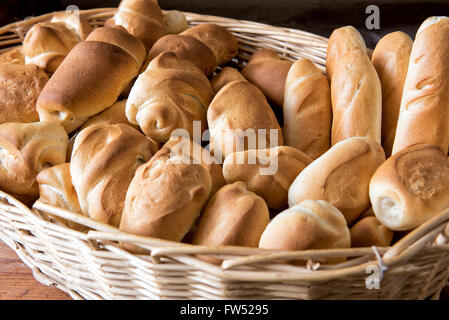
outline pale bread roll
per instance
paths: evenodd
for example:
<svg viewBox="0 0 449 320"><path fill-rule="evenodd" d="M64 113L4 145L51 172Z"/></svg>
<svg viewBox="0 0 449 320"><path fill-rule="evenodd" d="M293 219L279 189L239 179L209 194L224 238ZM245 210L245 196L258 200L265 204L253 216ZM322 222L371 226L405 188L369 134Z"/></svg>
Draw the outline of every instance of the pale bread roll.
<svg viewBox="0 0 449 320"><path fill-rule="evenodd" d="M372 216L367 216L356 223L350 228L351 242L351 247L355 248L358 247L368 247L375 246L386 247L390 245L393 239L394 233L379 222L376 217Z"/></svg>
<svg viewBox="0 0 449 320"><path fill-rule="evenodd" d="M197 229L192 240L192 244L211 246L236 246L257 247L261 236L269 222L269 213L268 208L264 200L252 192L248 191L244 182L239 181L232 184L227 185L218 190L213 197L210 198L200 218Z"/></svg>
<svg viewBox="0 0 449 320"><path fill-rule="evenodd" d="M438 145L446 153L448 152L449 140L449 88L449 80L447 76L449 72L449 66L447 62L449 57L449 17L430 17L422 24L417 33L412 50L407 75L404 86L395 139L392 153L394 154L414 144L422 143Z"/></svg>
<svg viewBox="0 0 449 320"><path fill-rule="evenodd" d="M163 24L168 34L178 34L183 31L187 29L189 27L185 15L181 12L177 10L170 10L164 14L163 20Z"/></svg>
<svg viewBox="0 0 449 320"><path fill-rule="evenodd" d="M55 23L63 23L68 28L76 32L80 40L85 40L90 33L93 29L88 20L82 17L78 14L71 13L65 12L57 13L52 16L50 22Z"/></svg>
<svg viewBox="0 0 449 320"><path fill-rule="evenodd" d="M389 229L396 231L411 230L444 211L449 205L449 160L446 154L436 145L418 144L399 151L392 156L379 167L373 176L370 183L370 197L374 212L378 220Z"/></svg>
<svg viewBox="0 0 449 320"><path fill-rule="evenodd" d="M280 146L270 149L249 150L233 153L227 156L223 164L223 174L227 183L233 183L238 181L242 181L246 183L249 191L254 192L265 200L269 208L277 210L282 210L288 207L288 191L292 183L301 171L309 165L313 160L308 156L302 152L292 147L284 146Z"/></svg>
<svg viewBox="0 0 449 320"><path fill-rule="evenodd" d="M286 145L297 148L315 160L330 148L330 143L332 110L329 84L327 79L323 73L309 60L305 59L298 59L291 67L286 77L283 111L284 122L283 133Z"/></svg>
<svg viewBox="0 0 449 320"><path fill-rule="evenodd" d="M224 86L230 82L240 80L246 80L244 76L236 69L231 67L223 67L220 72L213 76L210 81L213 89L215 93L218 93Z"/></svg>
<svg viewBox="0 0 449 320"><path fill-rule="evenodd" d="M372 62L380 78L382 90L382 124L381 135L382 145L388 158L391 154L396 131L397 120L398 120L403 89L409 63L410 55L413 43L412 39L407 34L398 31L389 34L383 37L377 44L373 53Z"/></svg>
<svg viewBox="0 0 449 320"><path fill-rule="evenodd" d="M304 169L297 177L290 187L288 195L289 206L291 207L307 199L320 200L325 200L329 202L340 210L346 219L349 226L370 206L369 191L369 185L371 177L385 159L384 152L380 144L373 140L367 138L355 137L344 140L338 143Z"/></svg>

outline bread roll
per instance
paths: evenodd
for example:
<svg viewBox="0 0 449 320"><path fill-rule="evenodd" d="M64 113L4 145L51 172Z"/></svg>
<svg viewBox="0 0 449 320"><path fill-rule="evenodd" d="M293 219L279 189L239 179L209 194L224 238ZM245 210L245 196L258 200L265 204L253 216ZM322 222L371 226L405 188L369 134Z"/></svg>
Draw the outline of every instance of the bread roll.
<svg viewBox="0 0 449 320"><path fill-rule="evenodd" d="M353 50L359 51L363 53L367 53L366 45L364 40L358 30L351 26L346 26L334 30L331 35L328 41L326 64L326 72L329 80L331 81L335 68L341 63L341 59L349 52Z"/></svg>
<svg viewBox="0 0 449 320"><path fill-rule="evenodd" d="M147 51L151 48L154 43L161 37L166 34L166 30L163 24L163 14L157 0L122 0L119 5L118 10L114 17L106 23L106 26L110 26L113 24L122 26L132 35L142 41Z"/></svg>
<svg viewBox="0 0 449 320"><path fill-rule="evenodd" d="M104 110L113 104L130 81L137 75L145 56L145 49L139 40L130 35L123 29L117 27L113 28L104 27L97 29L90 34L86 41L81 42L73 48L53 75L39 97L37 103L37 110L41 120L56 122L62 124L68 132L72 132L79 127L90 117Z"/></svg>
<svg viewBox="0 0 449 320"><path fill-rule="evenodd" d="M281 130L274 113L262 92L254 85L246 81L233 81L224 86L215 96L209 106L207 113L207 118L210 132L211 150L217 158L225 157L232 152L242 151L255 148L263 149L283 145L283 138Z"/></svg>
<svg viewBox="0 0 449 320"><path fill-rule="evenodd" d="M63 128L56 124L45 122L22 123L11 122L0 125L0 189L11 194L20 200L28 202L37 198L38 194L38 185L36 181L37 174L46 168L61 164L66 162L66 152L68 140L67 134Z"/></svg>
<svg viewBox="0 0 449 320"><path fill-rule="evenodd" d="M298 250L321 249L346 248L350 248L350 235L345 218L341 212L328 202L321 200L316 201L312 200L306 200L280 213L274 218L270 222L262 235L259 244L259 248L281 250Z"/></svg>
<svg viewBox="0 0 449 320"><path fill-rule="evenodd" d="M181 241L194 224L205 204L210 194L212 185L211 176L207 167L200 163L194 163L189 151L181 154L172 151L170 147L163 146L153 157L150 161L138 168L127 192L120 228L124 232L175 241ZM123 247L134 252L142 251L132 245L123 243Z"/></svg>
<svg viewBox="0 0 449 320"><path fill-rule="evenodd" d="M301 171L311 163L312 159L302 152L292 147L284 146L280 146L270 149L249 150L233 153L227 156L223 164L223 174L227 183L233 183L237 181L242 181L246 183L249 190L262 197L270 208L277 210L282 210L288 207L288 191L292 183Z"/></svg>
<svg viewBox="0 0 449 320"><path fill-rule="evenodd" d="M39 120L39 116L36 110L36 102L39 95L49 79L45 72L40 67L32 65L14 64L6 63L8 64L0 64L0 123L11 122L34 122Z"/></svg>
<svg viewBox="0 0 449 320"><path fill-rule="evenodd" d="M372 57L372 62L380 78L382 90L382 124L381 135L382 145L388 158L391 155L400 107L403 88L407 72L413 42L409 36L402 32L393 32L383 37L377 44Z"/></svg>
<svg viewBox="0 0 449 320"><path fill-rule="evenodd" d="M369 191L369 185L371 177L379 166L386 159L381 145L372 139L355 137L340 142L335 145L301 172L290 187L288 195L289 206L291 207L307 199L320 200L325 200L329 202L341 211L347 220L349 226L370 206Z"/></svg>
<svg viewBox="0 0 449 320"><path fill-rule="evenodd" d="M4 53L0 54L0 64L6 63L21 64L25 64L25 57L23 51L23 46L20 46L13 49L9 50Z"/></svg>
<svg viewBox="0 0 449 320"><path fill-rule="evenodd" d="M269 222L269 212L265 201L254 193L247 190L245 183L239 181L223 187L209 200L200 218L199 223L192 242L193 244L211 246L238 246L257 247L262 234Z"/></svg>
<svg viewBox="0 0 449 320"><path fill-rule="evenodd" d="M251 57L247 65L243 68L242 73L250 82L254 84L265 94L267 98L277 106L282 108L284 101L284 92L287 75L292 65L291 62L284 60L276 53L268 49L258 49Z"/></svg>
<svg viewBox="0 0 449 320"><path fill-rule="evenodd" d="M23 41L23 51L25 55L25 60L26 64L33 64L40 67L50 74L54 73L59 66L70 51L80 40L77 34L72 30L66 27L64 23L59 23L43 22L34 25L27 33Z"/></svg>
<svg viewBox="0 0 449 320"><path fill-rule="evenodd" d="M329 85L327 79L324 75L310 60L304 59L299 59L293 64L288 73L285 83L285 90L283 110L284 122L283 132L286 145L297 148L305 153L313 159L316 159L330 148L331 125L332 111Z"/></svg>
<svg viewBox="0 0 449 320"><path fill-rule="evenodd" d="M213 91L208 80L201 71L188 61L180 59L172 52L164 52L152 61L145 72L139 75L131 91L126 104L126 114L129 121L134 124L138 124L146 135L157 142L166 142L174 129L185 129L193 136L194 121L201 121L201 133L206 127L206 110L213 97Z"/></svg>
<svg viewBox="0 0 449 320"><path fill-rule="evenodd" d="M394 233L379 222L375 216L369 216L362 219L355 224L350 228L351 242L351 247L367 247L376 246L385 247L390 245L393 238Z"/></svg>
<svg viewBox="0 0 449 320"><path fill-rule="evenodd" d="M230 82L240 80L246 80L244 76L236 69L231 67L224 67L218 74L214 75L211 79L211 85L216 94L217 92L227 84Z"/></svg>
<svg viewBox="0 0 449 320"><path fill-rule="evenodd" d="M199 40L209 47L214 54L218 65L221 65L229 61L237 55L239 49L239 45L237 40L234 35L225 28L211 23L207 23L205 24L201 24L183 31L181 35L189 36Z"/></svg>
<svg viewBox="0 0 449 320"><path fill-rule="evenodd" d="M172 10L165 13L163 19L163 24L167 33L172 34L178 34L183 31L187 29L189 27L185 15L181 12L177 10Z"/></svg>
<svg viewBox="0 0 449 320"><path fill-rule="evenodd" d="M443 212L449 206L449 161L446 155L437 145L419 144L407 148L396 153L392 156L379 167L373 176L370 183L370 199L377 219L388 228L395 231L410 230L415 228L435 216Z"/></svg>
<svg viewBox="0 0 449 320"><path fill-rule="evenodd" d="M70 169L73 184L78 195L81 208L84 214L97 221L110 224L118 227L121 218L126 192L137 168L148 161L157 150L157 144L126 124L121 123L112 125L102 124L87 127L78 134L75 140L70 165Z"/></svg>
<svg viewBox="0 0 449 320"><path fill-rule="evenodd" d="M336 67L334 68L331 83L331 95L333 115L331 143L333 145L340 141L344 140L351 137L368 137L381 143L382 100L382 92L379 77L370 60L366 53L358 50L352 50L341 57Z"/></svg>
<svg viewBox="0 0 449 320"><path fill-rule="evenodd" d="M412 50L407 75L404 86L399 117L397 124L397 129L392 154L398 152L413 144L424 143L438 145L444 153L448 153L449 139L449 80L447 76L449 72L449 42L445 40L449 38L449 17L430 17L422 24L417 33Z"/></svg>
<svg viewBox="0 0 449 320"><path fill-rule="evenodd" d="M60 13L55 13L50 21L50 22L55 23L62 23L68 28L74 31L78 36L80 40L85 40L92 30L93 30L88 20L82 17L78 14L64 12Z"/></svg>

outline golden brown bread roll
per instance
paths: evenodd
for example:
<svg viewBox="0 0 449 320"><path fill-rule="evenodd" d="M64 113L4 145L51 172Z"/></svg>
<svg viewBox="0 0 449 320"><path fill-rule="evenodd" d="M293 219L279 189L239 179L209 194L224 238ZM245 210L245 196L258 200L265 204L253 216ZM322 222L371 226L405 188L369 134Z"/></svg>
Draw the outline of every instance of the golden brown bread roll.
<svg viewBox="0 0 449 320"><path fill-rule="evenodd" d="M383 37L377 44L373 53L372 62L380 78L382 90L382 124L381 135L382 145L388 158L391 155L399 113L403 89L409 63L410 55L413 43L410 37L406 34L402 32L393 32Z"/></svg>
<svg viewBox="0 0 449 320"><path fill-rule="evenodd" d="M449 160L447 156L438 146L425 144L418 144L402 150L394 154L377 169L370 182L370 197L374 212L378 220L388 228L395 231L410 230L415 228L443 211L449 204Z"/></svg>
<svg viewBox="0 0 449 320"><path fill-rule="evenodd" d="M110 224L118 227L121 218L126 192L137 168L148 161L157 150L157 146L155 142L149 139L139 132L127 125L121 123L112 125L102 124L90 126L79 132L75 140L70 165L70 169L73 184L78 195L81 208L84 214L97 221Z"/></svg>
<svg viewBox="0 0 449 320"><path fill-rule="evenodd" d="M55 23L63 23L68 28L74 31L78 36L80 40L85 40L92 30L93 30L88 20L82 17L78 14L64 12L60 13L57 13L52 16L50 22Z"/></svg>
<svg viewBox="0 0 449 320"><path fill-rule="evenodd" d="M226 85L216 94L207 111L207 118L210 132L211 150L218 159L234 152L257 148L262 149L283 145L283 138L281 129L273 111L262 92L255 86L247 81L240 80L231 82Z"/></svg>
<svg viewBox="0 0 449 320"><path fill-rule="evenodd" d="M211 246L238 246L257 247L262 234L269 222L269 213L268 208L264 200L252 192L248 191L244 182L239 181L223 187L209 200L200 218L197 229L192 240L192 244Z"/></svg>
<svg viewBox="0 0 449 320"><path fill-rule="evenodd" d="M181 241L194 224L209 197L212 185L211 177L208 167L200 163L193 163L192 158L189 152L181 153L173 152L171 148L164 145L153 157L150 161L138 168L127 192L120 228L124 232L175 241ZM132 245L123 243L123 247L134 252L142 251Z"/></svg>
<svg viewBox="0 0 449 320"><path fill-rule="evenodd" d="M385 247L390 245L393 238L394 233L379 222L376 217L372 216L367 216L359 221L350 228L351 242L351 247L365 247L378 246Z"/></svg>
<svg viewBox="0 0 449 320"><path fill-rule="evenodd" d="M350 235L345 218L341 212L331 204L326 201L320 200L306 200L280 213L274 218L270 222L262 235L259 244L259 248L267 249L286 250L332 249L333 248L350 248Z"/></svg>
<svg viewBox="0 0 449 320"><path fill-rule="evenodd" d="M246 183L249 191L254 192L265 200L269 208L277 210L282 210L288 207L288 191L292 183L301 171L311 163L312 159L302 152L292 147L284 146L281 146L270 149L249 150L233 153L227 156L223 164L223 174L227 183L233 183L237 181L242 181Z"/></svg>
<svg viewBox="0 0 449 320"><path fill-rule="evenodd" d="M36 110L36 102L39 95L49 79L46 73L39 66L7 63L5 64L0 64L0 123L9 122L32 122L39 121L39 116Z"/></svg>
<svg viewBox="0 0 449 320"><path fill-rule="evenodd" d="M449 17L430 17L420 27L417 33L413 45L407 75L404 86L395 139L392 154L398 152L413 144L424 143L438 145L446 153L448 152L449 140L449 88L449 80L447 76L449 72L449 64L447 63L449 55L449 42L445 40L449 38Z"/></svg>
<svg viewBox="0 0 449 320"><path fill-rule="evenodd" d="M220 72L212 77L210 81L213 89L215 93L218 93L224 86L230 82L240 80L246 80L244 76L236 69L231 67L224 67Z"/></svg>
<svg viewBox="0 0 449 320"><path fill-rule="evenodd" d="M201 121L201 131L205 130L206 124L206 110L214 94L207 78L201 71L188 61L180 59L172 52L164 52L151 61L146 71L139 75L131 91L126 104L126 116L131 123L138 124L146 135L157 142L166 142L174 129L186 129L192 137L194 121Z"/></svg>
<svg viewBox="0 0 449 320"><path fill-rule="evenodd" d="M268 49L258 49L251 57L247 65L243 68L242 73L250 82L254 84L265 94L267 98L277 106L282 108L284 101L285 82L289 71L293 63L285 60L284 60L275 52Z"/></svg>
<svg viewBox="0 0 449 320"><path fill-rule="evenodd" d="M25 55L25 60L26 64L33 64L40 67L50 74L54 73L59 66L70 51L80 40L80 39L76 32L66 27L65 23L40 22L42 23L35 24L27 33L23 41L23 51Z"/></svg>
<svg viewBox="0 0 449 320"><path fill-rule="evenodd" d="M66 152L68 140L68 136L64 129L60 125L46 122L21 123L9 122L0 125L0 188L21 200L26 201L35 200L38 195L38 185L36 181L37 174L46 168L61 164L66 162Z"/></svg>
<svg viewBox="0 0 449 320"><path fill-rule="evenodd" d="M23 51L23 46L19 46L0 54L0 64L6 63L21 64L25 64L25 57Z"/></svg>
<svg viewBox="0 0 449 320"><path fill-rule="evenodd" d="M285 91L283 109L284 120L283 133L286 145L294 147L304 152L313 159L316 159L330 148L330 141L332 112L329 83L324 75L310 60L304 59L298 59L291 67L287 75L285 83Z"/></svg>
<svg viewBox="0 0 449 320"><path fill-rule="evenodd" d="M171 10L167 12L166 12L163 17L163 24L167 33L172 34L178 34L188 28L188 23L184 14L181 12L177 10Z"/></svg>
<svg viewBox="0 0 449 320"><path fill-rule="evenodd" d="M140 41L129 34L122 28L116 27L112 28L105 27L94 30L85 41L81 42L73 48L53 75L39 97L37 103L37 110L41 120L56 122L62 124L68 132L72 132L79 127L90 117L102 111L112 105L133 78L137 75L145 56L145 50ZM109 39L101 39L109 42L97 41L107 35Z"/></svg>
<svg viewBox="0 0 449 320"><path fill-rule="evenodd" d="M341 211L347 220L349 226L370 206L369 191L369 185L371 177L385 159L384 152L380 144L373 140L366 138L353 137L338 143L304 169L297 177L290 187L288 195L289 206L291 207L307 199L320 200L325 200L329 202Z"/></svg>

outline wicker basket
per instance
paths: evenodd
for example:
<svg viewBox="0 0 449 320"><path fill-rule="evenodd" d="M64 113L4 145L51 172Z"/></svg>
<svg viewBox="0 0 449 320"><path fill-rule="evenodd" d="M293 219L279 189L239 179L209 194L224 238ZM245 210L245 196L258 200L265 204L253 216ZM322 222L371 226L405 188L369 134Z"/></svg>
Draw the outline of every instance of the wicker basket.
<svg viewBox="0 0 449 320"><path fill-rule="evenodd" d="M45 284L62 289L76 299L424 299L428 298L437 299L449 276L449 210L410 233L394 245L386 248L370 248L296 251L284 252L238 247L203 247L126 234L112 227L73 213L38 202L30 209L9 195L0 191L0 239L15 250L19 257L31 268L36 279ZM227 28L235 34L241 45L241 51L235 63L242 66L254 50L261 47L274 49L290 61L305 56L324 70L327 42L326 38L296 30L273 27L258 23L186 13L190 25L208 22L216 23ZM26 32L33 24L50 19L53 13L0 27L0 53L21 43ZM96 9L79 12L95 27L100 26L115 13L115 9ZM126 241L149 250L147 255L136 255L128 253L117 246L117 241ZM86 231L82 232L70 229L54 217L62 217L86 226ZM223 261L221 265L212 264L200 259L199 255L217 258ZM303 264L284 264L277 261L286 259L303 260ZM347 258L341 263L332 265L324 262L330 258ZM376 279L382 280L376 287Z"/></svg>

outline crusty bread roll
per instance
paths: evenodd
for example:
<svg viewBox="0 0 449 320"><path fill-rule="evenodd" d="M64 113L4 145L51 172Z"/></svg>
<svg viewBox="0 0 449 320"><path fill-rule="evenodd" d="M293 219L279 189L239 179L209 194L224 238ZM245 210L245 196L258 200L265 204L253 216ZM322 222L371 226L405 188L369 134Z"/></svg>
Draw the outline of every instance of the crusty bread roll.
<svg viewBox="0 0 449 320"><path fill-rule="evenodd" d="M0 123L9 122L34 122L39 120L39 116L36 110L36 102L39 95L49 79L46 73L40 67L32 65L14 64L8 63L6 64L0 64Z"/></svg>
<svg viewBox="0 0 449 320"><path fill-rule="evenodd" d="M121 123L112 125L102 124L90 126L79 132L75 140L70 165L70 169L73 184L78 195L81 208L84 214L97 221L110 224L118 227L121 218L126 192L137 168L148 161L157 150L157 144L136 130L127 125Z"/></svg>
<svg viewBox="0 0 449 320"><path fill-rule="evenodd" d="M163 146L153 157L150 161L138 168L127 192L120 229L125 232L175 241L181 241L194 224L205 204L210 194L212 185L211 176L207 167L200 163L193 163L190 153L186 152L181 154L174 152L168 147ZM123 248L135 252L142 251L132 245L124 243Z"/></svg>
<svg viewBox="0 0 449 320"><path fill-rule="evenodd" d="M283 145L283 138L281 129L273 111L262 92L255 86L247 81L240 80L231 82L226 85L216 94L207 111L207 119L210 132L211 150L217 158L224 157L233 152L259 148L262 149Z"/></svg>
<svg viewBox="0 0 449 320"><path fill-rule="evenodd" d="M403 89L409 63L410 55L413 43L412 39L407 34L398 31L389 34L383 37L377 44L373 53L372 62L380 78L382 90L382 124L381 135L382 145L386 153L387 158L391 155L399 113Z"/></svg>
<svg viewBox="0 0 449 320"><path fill-rule="evenodd" d="M341 212L331 204L322 200L306 200L280 213L274 218L270 222L262 235L259 244L259 248L267 249L286 250L330 249L335 248L350 248L350 235L345 218Z"/></svg>
<svg viewBox="0 0 449 320"><path fill-rule="evenodd" d="M378 246L385 247L390 245L392 241L394 233L379 222L376 217L372 216L367 216L356 223L350 228L351 242L351 247L365 247Z"/></svg>
<svg viewBox="0 0 449 320"><path fill-rule="evenodd" d="M25 64L25 57L23 51L23 46L18 46L13 49L9 50L4 53L0 54L0 64L6 63L21 64Z"/></svg>
<svg viewBox="0 0 449 320"><path fill-rule="evenodd" d="M79 127L90 117L104 110L113 104L130 81L137 75L145 57L145 49L140 41L129 34L123 28L117 27L112 28L102 27L92 32L85 41L81 42L73 48L53 75L39 97L37 103L37 110L41 120L56 122L62 124L68 132L72 132Z"/></svg>
<svg viewBox="0 0 449 320"><path fill-rule="evenodd" d="M275 52L264 48L256 51L251 57L247 65L242 69L242 73L250 82L254 84L265 94L267 98L277 106L282 108L284 101L284 92L287 75L293 63L285 60L284 60Z"/></svg>
<svg viewBox="0 0 449 320"><path fill-rule="evenodd" d="M55 23L63 23L68 28L74 31L78 36L80 40L85 40L92 30L93 30L88 20L82 17L78 14L71 13L65 12L55 13L50 21L50 22Z"/></svg>
<svg viewBox="0 0 449 320"><path fill-rule="evenodd" d="M60 125L47 122L19 123L14 122L0 124L0 188L21 200L26 202L37 199L38 193L38 185L36 181L36 175L44 169L50 167L61 164L66 162L66 152L68 140L68 136L64 129Z"/></svg>
<svg viewBox="0 0 449 320"><path fill-rule="evenodd" d="M449 140L449 80L447 76L449 72L449 66L447 62L449 57L449 42L445 40L449 38L449 17L430 17L420 27L416 35L411 54L407 75L404 86L395 139L392 154L398 152L413 144L424 143L437 145L446 153L448 152Z"/></svg>
<svg viewBox="0 0 449 320"><path fill-rule="evenodd" d="M449 160L445 153L436 145L418 144L402 150L394 154L377 169L370 182L370 197L374 212L378 220L388 228L395 231L410 230L415 228L440 213L449 206Z"/></svg>
<svg viewBox="0 0 449 320"><path fill-rule="evenodd" d="M148 51L155 42L167 32L163 23L163 14L157 0L122 0L118 7L117 13L109 20L105 24L106 26L119 25L123 27L132 35L141 41L147 50Z"/></svg>
<svg viewBox="0 0 449 320"><path fill-rule="evenodd" d="M223 174L227 183L233 183L237 181L242 181L246 183L249 190L262 197L270 208L277 210L282 210L288 207L288 191L292 183L301 171L311 163L312 159L302 152L292 147L284 146L280 146L270 149L249 150L233 153L227 156L223 164Z"/></svg>
<svg viewBox="0 0 449 320"><path fill-rule="evenodd" d="M151 61L146 71L139 75L131 91L126 104L126 116L131 123L138 124L146 135L157 142L166 142L174 129L185 129L193 136L194 121L200 121L202 132L206 127L206 110L214 94L207 78L201 71L188 61L180 59L172 52L164 52Z"/></svg>
<svg viewBox="0 0 449 320"><path fill-rule="evenodd" d="M283 132L286 145L294 147L304 152L313 159L317 158L327 151L330 147L331 124L332 112L329 83L324 75L310 60L304 59L298 59L291 67L286 77L283 110L284 121Z"/></svg>
<svg viewBox="0 0 449 320"><path fill-rule="evenodd" d="M163 17L163 24L167 33L172 34L178 34L188 28L188 23L184 14L181 12L177 10L171 10L167 12L166 12Z"/></svg>
<svg viewBox="0 0 449 320"><path fill-rule="evenodd" d="M26 64L33 64L40 67L50 74L54 73L59 66L70 51L80 40L80 39L76 32L66 27L65 23L40 22L42 23L35 24L27 33L23 41L23 51L25 55L25 60Z"/></svg>
<svg viewBox="0 0 449 320"><path fill-rule="evenodd" d="M370 60L366 53L358 50L351 50L342 57L334 68L331 83L331 95L333 116L331 141L332 145L351 137L367 137L375 140L381 143L382 100L382 92L379 77Z"/></svg>
<svg viewBox="0 0 449 320"><path fill-rule="evenodd" d="M329 80L331 80L334 72L334 69L341 63L341 59L349 52L353 50L357 50L367 54L367 50L365 42L358 30L351 26L346 26L334 30L331 35L328 41L326 64L326 72Z"/></svg>
<svg viewBox="0 0 449 320"><path fill-rule="evenodd" d="M216 94L217 92L221 90L224 86L230 82L240 80L246 80L244 76L236 69L231 67L223 67L221 71L217 74L212 77L210 81L212 87Z"/></svg>
<svg viewBox="0 0 449 320"><path fill-rule="evenodd" d="M257 247L262 234L269 222L269 213L268 208L264 200L251 191L248 191L244 182L239 181L223 187L209 200L200 218L197 229L192 240L192 244L211 246L238 246Z"/></svg>
<svg viewBox="0 0 449 320"><path fill-rule="evenodd" d="M237 55L239 48L239 44L237 40L234 35L225 28L215 24L209 23L204 23L206 24L201 24L183 31L181 34L182 35L190 36L199 40L209 47L214 54L218 65L221 65L229 61Z"/></svg>
<svg viewBox="0 0 449 320"><path fill-rule="evenodd" d="M345 217L349 226L370 206L369 191L369 185L371 177L379 166L385 159L384 152L380 144L373 140L367 138L355 137L347 139L336 144L334 146L308 166L300 173L290 187L288 195L289 206L291 207L307 199L320 200L326 200L339 209Z"/></svg>

